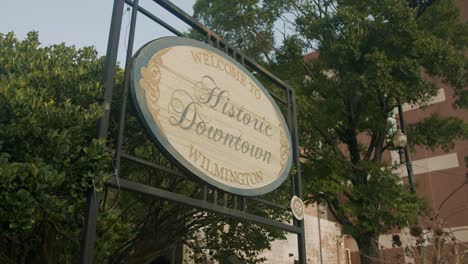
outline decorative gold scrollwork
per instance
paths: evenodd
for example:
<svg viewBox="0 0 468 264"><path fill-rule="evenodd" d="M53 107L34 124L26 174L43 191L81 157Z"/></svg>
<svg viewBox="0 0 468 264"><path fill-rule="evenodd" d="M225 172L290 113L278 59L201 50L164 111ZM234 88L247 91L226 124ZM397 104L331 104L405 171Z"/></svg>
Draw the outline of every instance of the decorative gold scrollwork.
<svg viewBox="0 0 468 264"><path fill-rule="evenodd" d="M161 78L161 72L160 68L163 63L162 58L172 48L167 48L156 54L152 57L148 63L147 67L142 67L140 72L141 72L142 77L140 80L140 87L145 90L147 103L150 111L155 119L156 121L159 114L160 108L158 102L160 95L159 85Z"/></svg>

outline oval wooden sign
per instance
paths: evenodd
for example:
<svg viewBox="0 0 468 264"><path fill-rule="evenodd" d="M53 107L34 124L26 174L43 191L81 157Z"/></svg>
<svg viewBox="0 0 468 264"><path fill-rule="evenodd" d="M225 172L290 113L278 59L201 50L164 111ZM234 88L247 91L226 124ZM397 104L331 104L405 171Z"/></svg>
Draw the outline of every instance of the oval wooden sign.
<svg viewBox="0 0 468 264"><path fill-rule="evenodd" d="M191 39L179 37L167 37L150 42L140 49L133 59L131 78L131 87L132 95L141 119L158 144L186 169L211 185L232 193L251 196L264 194L278 188L287 176L292 162L292 151L290 135L282 114L271 96L249 71L229 56L211 46Z"/></svg>

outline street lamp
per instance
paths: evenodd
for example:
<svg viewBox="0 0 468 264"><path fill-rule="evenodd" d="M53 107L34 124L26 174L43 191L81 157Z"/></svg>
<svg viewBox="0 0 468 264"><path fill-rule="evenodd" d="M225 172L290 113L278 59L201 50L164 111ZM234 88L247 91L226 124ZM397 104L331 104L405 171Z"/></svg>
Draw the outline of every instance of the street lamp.
<svg viewBox="0 0 468 264"><path fill-rule="evenodd" d="M407 138L405 134L403 133L402 133L401 129L398 129L396 133L394 135L392 139L393 145L398 148L402 148L406 147L407 142Z"/></svg>
<svg viewBox="0 0 468 264"><path fill-rule="evenodd" d="M394 135L392 139L393 146L398 149L400 160L400 164L403 164L403 151L407 144L407 138L405 134L400 130L402 129L398 129Z"/></svg>
<svg viewBox="0 0 468 264"><path fill-rule="evenodd" d="M400 127L397 131L392 139L393 145L398 149L400 157L400 163L403 164L402 154L405 153L406 162L405 162L408 174L408 179L409 183L410 191L414 193L416 192L413 172L411 159L410 155L410 151L405 133L406 133L406 129L404 119L402 105L399 97L397 97L397 101L398 111L400 123Z"/></svg>

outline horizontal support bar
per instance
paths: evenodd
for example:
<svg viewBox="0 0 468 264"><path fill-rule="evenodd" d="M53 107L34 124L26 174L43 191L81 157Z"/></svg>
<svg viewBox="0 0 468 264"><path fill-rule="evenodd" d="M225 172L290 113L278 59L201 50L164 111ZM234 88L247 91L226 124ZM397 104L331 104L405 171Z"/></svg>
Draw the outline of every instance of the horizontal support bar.
<svg viewBox="0 0 468 264"><path fill-rule="evenodd" d="M143 159L135 156L124 153L123 154L122 152L121 157L134 162L153 168L159 170L161 170L167 173L186 179L188 179L189 178L185 175L181 173L174 170L169 169L165 167Z"/></svg>
<svg viewBox="0 0 468 264"><path fill-rule="evenodd" d="M172 2L164 0L152 0L174 15L180 19L193 28L200 32L206 32L210 31L207 27L203 25L188 14L186 12L175 5Z"/></svg>
<svg viewBox="0 0 468 264"><path fill-rule="evenodd" d="M181 173L174 170L169 169L165 167L148 161L137 157L135 156L124 153L123 154L122 152L121 157L130 161L156 169L161 170L167 173L177 176L181 178L187 179L189 178L185 175ZM280 209L284 210L288 210L288 208L284 206L262 199L258 198L248 198L248 200L251 200L257 203L261 203L272 208Z"/></svg>
<svg viewBox="0 0 468 264"><path fill-rule="evenodd" d="M287 101L282 98L273 92L269 90L267 90L272 97L282 103L287 106Z"/></svg>
<svg viewBox="0 0 468 264"><path fill-rule="evenodd" d="M138 11L140 12L155 22L159 24L174 34L178 36L183 36L184 34L168 24L145 9L143 7L139 6L138 7ZM133 1L129 0L125 0L125 3L133 7L134 5Z"/></svg>
<svg viewBox="0 0 468 264"><path fill-rule="evenodd" d="M254 201L254 202L263 204L269 207L284 210L288 210L289 208L285 206L268 201L263 199L257 198L248 198L248 200Z"/></svg>
<svg viewBox="0 0 468 264"><path fill-rule="evenodd" d="M187 206L193 207L212 212L221 214L241 220L245 220L294 233L298 234L303 232L301 228L294 226L274 221L266 218L218 205L205 201L196 199L179 194L167 191L121 178L117 180L114 176L106 184L112 187L135 192L154 197L170 201L183 204Z"/></svg>

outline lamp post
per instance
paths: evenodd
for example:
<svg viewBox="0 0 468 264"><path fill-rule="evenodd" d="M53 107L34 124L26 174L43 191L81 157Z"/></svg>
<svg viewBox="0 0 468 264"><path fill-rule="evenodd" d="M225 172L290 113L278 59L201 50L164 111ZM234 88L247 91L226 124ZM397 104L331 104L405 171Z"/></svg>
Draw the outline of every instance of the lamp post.
<svg viewBox="0 0 468 264"><path fill-rule="evenodd" d="M398 110L399 115L400 127L395 134L392 139L392 143L398 150L400 158L400 164L404 163L403 162L402 154L405 153L405 163L407 170L409 186L412 193L416 193L412 164L410 155L410 151L406 134L406 129L404 121L403 112L401 102L399 98L397 98Z"/></svg>
<svg viewBox="0 0 468 264"><path fill-rule="evenodd" d="M403 113L402 105L399 97L397 97L398 112L399 114L400 127L394 135L392 139L392 143L397 149L399 154L400 160L400 164L405 163L407 169L408 179L410 190L413 194L416 192L410 152L408 141L406 134L406 130ZM425 254L424 245L419 242L417 246L421 255L422 263L425 263ZM424 243L424 238L422 235L422 230L420 224L418 224L418 228L421 232L418 234L413 234L420 238ZM403 160L403 151L405 154L405 162Z"/></svg>
<svg viewBox="0 0 468 264"><path fill-rule="evenodd" d="M407 142L407 138L405 134L403 133L402 133L401 129L398 129L394 135L392 139L393 146L397 148L399 155L400 160L400 164L402 164L404 163L403 158L403 154L404 150L403 150L406 146Z"/></svg>

